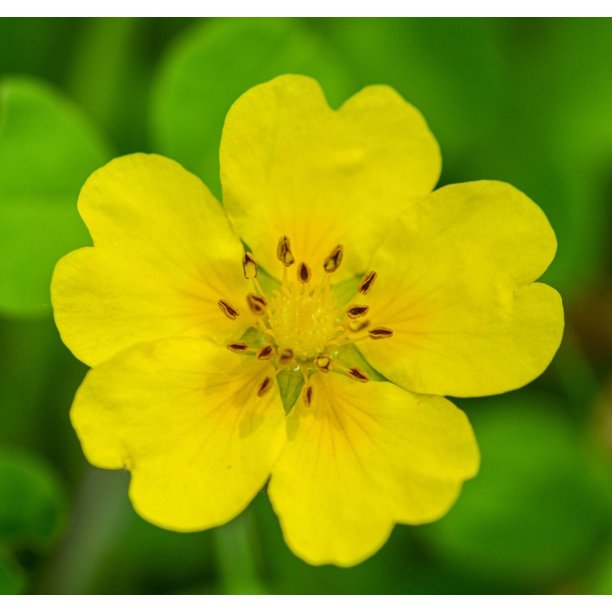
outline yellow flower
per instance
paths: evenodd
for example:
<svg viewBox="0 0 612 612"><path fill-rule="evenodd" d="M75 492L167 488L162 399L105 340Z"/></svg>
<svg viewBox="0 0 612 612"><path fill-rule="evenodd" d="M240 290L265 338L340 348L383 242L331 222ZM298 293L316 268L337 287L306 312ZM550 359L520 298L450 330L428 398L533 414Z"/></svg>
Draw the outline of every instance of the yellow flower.
<svg viewBox="0 0 612 612"><path fill-rule="evenodd" d="M51 288L55 318L65 344L91 368L74 401L71 417L89 462L102 468L131 470L130 496L136 510L149 521L169 529L189 532L219 525L239 514L269 479L268 493L291 550L311 564L333 563L347 567L363 560L382 547L395 523L416 524L440 519L455 502L463 482L477 473L480 455L467 417L443 396L478 396L504 392L526 384L546 369L560 342L564 318L559 294L548 286L533 282L553 260L557 240L544 214L529 198L506 183L483 181L446 186L432 193L442 167L439 149L422 116L388 86L367 86L336 111L330 109L317 82L303 76L283 76L247 91L232 107L225 122L220 153L224 208L199 180L170 159L142 153L115 159L92 175L83 188L77 205L96 245L70 253L57 264ZM299 373L306 382L287 416L278 386L278 372Z"/></svg>

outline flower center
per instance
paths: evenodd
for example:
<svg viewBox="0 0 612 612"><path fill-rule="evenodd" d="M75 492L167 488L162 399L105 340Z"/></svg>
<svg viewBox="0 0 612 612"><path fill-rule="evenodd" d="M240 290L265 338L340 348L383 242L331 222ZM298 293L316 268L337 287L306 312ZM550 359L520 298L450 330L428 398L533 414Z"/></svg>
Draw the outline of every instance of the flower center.
<svg viewBox="0 0 612 612"><path fill-rule="evenodd" d="M338 315L336 302L330 291L322 285L312 288L308 285L293 283L284 283L281 289L276 292L270 303L268 320L272 335L278 345L292 350L298 360L306 360L314 358L323 353L328 343L338 336L341 329L341 322Z"/></svg>
<svg viewBox="0 0 612 612"><path fill-rule="evenodd" d="M283 266L283 282L279 289L274 290L268 300L257 279L257 264L250 253L245 253L243 260L244 277L252 281L254 291L247 294L246 301L251 312L256 315L258 328L263 339L258 346L253 347L241 340L230 343L227 349L263 360L270 360L278 373L287 368L300 371L304 379L302 401L309 406L313 398L312 386L308 383L310 375L317 371L325 373L332 372L348 376L358 382L366 382L370 379L364 371L356 367L345 367L333 361L340 347L367 339L378 340L392 337L393 333L389 328L381 327L372 328L366 318L370 307L351 301L342 311L331 290L331 276L340 267L343 257L343 245L337 245L323 261L324 278L316 285L311 284L312 275L310 267L304 261L297 265L295 278L289 278L288 269L295 264L288 237L284 236L278 242L277 257ZM370 291L376 279L376 273L372 271L363 276L358 289L359 295L365 295ZM239 317L240 311L226 300L219 300L218 305L225 316L232 320ZM272 379L267 377L258 385L257 394L261 398L272 386Z"/></svg>

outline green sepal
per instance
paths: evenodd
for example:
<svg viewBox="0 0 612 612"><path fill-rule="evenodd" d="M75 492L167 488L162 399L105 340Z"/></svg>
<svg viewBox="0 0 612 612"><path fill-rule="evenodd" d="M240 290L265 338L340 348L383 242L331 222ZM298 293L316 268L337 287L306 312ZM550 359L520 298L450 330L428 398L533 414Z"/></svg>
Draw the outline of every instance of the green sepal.
<svg viewBox="0 0 612 612"><path fill-rule="evenodd" d="M300 396L300 394L304 384L304 380L302 374L293 370L283 370L278 374L277 379L284 408L287 415L291 410Z"/></svg>

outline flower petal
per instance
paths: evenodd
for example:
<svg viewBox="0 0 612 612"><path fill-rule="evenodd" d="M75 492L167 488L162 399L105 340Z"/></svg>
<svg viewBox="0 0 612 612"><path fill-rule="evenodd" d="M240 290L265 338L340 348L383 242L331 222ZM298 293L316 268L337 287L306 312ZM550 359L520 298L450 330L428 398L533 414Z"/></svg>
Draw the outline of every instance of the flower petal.
<svg viewBox="0 0 612 612"><path fill-rule="evenodd" d="M317 374L312 378L313 398L310 408L299 401L288 416L288 441L274 469L268 491L275 510L279 516L286 541L295 554L312 564L332 563L343 566L356 564L374 553L384 544L395 522L415 524L435 520L447 512L458 495L463 481L475 474L478 468L479 456L472 430L465 415L444 398L414 395L388 382L359 383L334 374Z"/></svg>
<svg viewBox="0 0 612 612"><path fill-rule="evenodd" d="M372 365L389 379L414 392L441 395L476 396L500 393L523 386L541 374L551 361L560 343L563 330L563 311L560 296L550 286L532 282L547 268L556 251L556 238L543 212L526 196L508 184L490 180L448 186L438 190L418 206L402 215L374 257L371 267L379 273L376 284L368 296L372 324L392 328L394 337L381 341L360 343L360 350Z"/></svg>
<svg viewBox="0 0 612 612"><path fill-rule="evenodd" d="M220 152L224 204L237 230L249 245L262 265L272 274L278 274L279 266L275 258L277 240L282 235L289 236L297 261L307 261L318 274L324 258L337 243L345 245L345 260L337 275L337 281L362 271L391 221L410 201L428 194L438 180L441 164L438 146L420 113L388 86L368 86L351 98L336 112L330 108L318 83L305 76L286 75L250 89L230 109L224 126Z"/></svg>
<svg viewBox="0 0 612 612"><path fill-rule="evenodd" d="M241 267L242 248L221 207L200 180L169 159L155 155L135 154L115 159L94 173L83 187L78 201L79 210L93 238L95 246L72 252L57 263L52 283L52 299L56 322L65 343L79 359L91 365L97 364L130 345L163 337L185 336L210 336L220 341L239 337L252 320L243 299L248 289ZM236 321L230 321L221 313L217 301L224 298L245 314Z"/></svg>
<svg viewBox="0 0 612 612"><path fill-rule="evenodd" d="M276 385L260 398L257 393L262 380L274 374L270 364L230 353L205 340L178 338L140 344L124 351L90 371L76 396L70 415L88 460L95 466L111 469L128 468L132 474L130 496L136 510L149 521L163 527L181 531L205 529L226 522L242 511L264 484L285 440L284 411Z"/></svg>

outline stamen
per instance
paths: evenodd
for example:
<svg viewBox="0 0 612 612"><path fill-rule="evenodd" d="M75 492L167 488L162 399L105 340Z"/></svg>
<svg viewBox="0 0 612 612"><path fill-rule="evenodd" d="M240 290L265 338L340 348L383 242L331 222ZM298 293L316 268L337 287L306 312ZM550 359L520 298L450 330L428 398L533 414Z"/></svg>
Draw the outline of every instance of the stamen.
<svg viewBox="0 0 612 612"><path fill-rule="evenodd" d="M288 348L287 348L280 351L279 356L279 363L282 365L286 365L292 361L293 361L294 357L294 353L292 349Z"/></svg>
<svg viewBox="0 0 612 612"><path fill-rule="evenodd" d="M357 381L365 383L369 381L368 375L361 369L356 367L348 368L347 374L352 378Z"/></svg>
<svg viewBox="0 0 612 612"><path fill-rule="evenodd" d="M374 328L368 331L368 334L371 339L376 340L384 339L389 338L393 336L393 331L386 327L377 327L379 328Z"/></svg>
<svg viewBox="0 0 612 612"><path fill-rule="evenodd" d="M261 397L271 389L273 385L273 380L270 376L266 376L260 385L257 392L257 397Z"/></svg>
<svg viewBox="0 0 612 612"><path fill-rule="evenodd" d="M369 306L365 305L349 305L346 310L347 316L352 319L356 319L365 316L369 310Z"/></svg>
<svg viewBox="0 0 612 612"><path fill-rule="evenodd" d="M305 262L301 262L298 266L297 273L297 277L299 281L303 284L307 284L310 280L312 275L310 268Z"/></svg>
<svg viewBox="0 0 612 612"><path fill-rule="evenodd" d="M277 248L277 257L285 267L290 267L296 261L292 253L289 238L286 236L282 236L279 240Z"/></svg>
<svg viewBox="0 0 612 612"><path fill-rule="evenodd" d="M313 389L311 385L306 385L303 389L302 394L302 398L305 405L305 406L309 407L311 405L313 394Z"/></svg>
<svg viewBox="0 0 612 612"><path fill-rule="evenodd" d="M251 254L246 251L243 256L242 263L244 276L247 280L256 278L258 271L257 265Z"/></svg>
<svg viewBox="0 0 612 612"><path fill-rule="evenodd" d="M273 345L269 344L262 347L257 351L256 356L257 360L266 360L270 359L273 355L275 351Z"/></svg>
<svg viewBox="0 0 612 612"><path fill-rule="evenodd" d="M370 325L370 321L367 319L360 320L352 320L348 322L347 326L349 330L354 333L361 331L366 328Z"/></svg>
<svg viewBox="0 0 612 612"><path fill-rule="evenodd" d="M319 355L315 360L315 366L321 371L325 373L329 372L331 365L331 358L325 355Z"/></svg>
<svg viewBox="0 0 612 612"><path fill-rule="evenodd" d="M336 271L340 266L342 262L343 256L343 246L339 243L330 253L325 259L323 265L324 271L328 273L332 273Z"/></svg>
<svg viewBox="0 0 612 612"><path fill-rule="evenodd" d="M218 300L218 305L221 310L226 317L231 320L235 320L239 315L239 311L230 305L227 301L223 300Z"/></svg>
<svg viewBox="0 0 612 612"><path fill-rule="evenodd" d="M246 342L240 341L235 342L231 343L226 347L230 350L237 353L242 353L249 350L249 348Z"/></svg>
<svg viewBox="0 0 612 612"><path fill-rule="evenodd" d="M359 285L359 290L358 288L359 293L364 295L368 293L372 287L377 277L377 274L374 270L365 274Z"/></svg>
<svg viewBox="0 0 612 612"><path fill-rule="evenodd" d="M304 377L304 389L309 388L308 377L315 371L327 372L334 371L363 382L368 380L367 374L358 368L349 369L332 360L330 351L337 351L338 347L369 339L383 339L394 335L389 328L377 327L369 332L372 323L366 317L371 307L361 303L344 302L345 314L339 318L337 297L331 292L331 273L337 271L343 262L344 246L338 243L321 262L325 273L317 282L316 286L312 286L313 272L306 262L295 259L288 236L282 235L277 246L277 257L283 265L283 281L280 287L272 292L271 299L267 298L257 279L258 266L251 252L244 252L242 258L244 278L252 282L252 292L245 294L249 310L257 317L255 326L265 338L261 343L270 343L249 348L246 342L238 341L232 343L227 347L235 352L250 354L263 361L271 359L277 371L290 368L300 371ZM377 274L372 271L364 276L359 285L360 295L369 292ZM218 304L226 316L233 319L239 315L238 311L222 299ZM296 263L297 282L289 279L289 268ZM362 301L358 293L354 301ZM262 383L263 394L267 384Z"/></svg>
<svg viewBox="0 0 612 612"><path fill-rule="evenodd" d="M268 305L268 303L265 297L251 293L248 293L246 299L251 312L257 316L261 316L265 311Z"/></svg>

